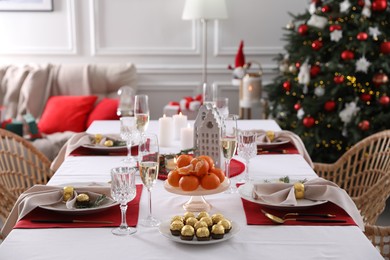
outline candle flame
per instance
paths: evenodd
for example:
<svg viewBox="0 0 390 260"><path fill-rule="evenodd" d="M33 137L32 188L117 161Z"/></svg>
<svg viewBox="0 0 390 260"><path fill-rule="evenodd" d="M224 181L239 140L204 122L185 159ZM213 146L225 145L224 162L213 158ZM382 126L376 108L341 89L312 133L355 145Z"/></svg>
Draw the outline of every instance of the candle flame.
<svg viewBox="0 0 390 260"><path fill-rule="evenodd" d="M167 117L165 116L167 115L163 114L163 118Z"/></svg>
<svg viewBox="0 0 390 260"><path fill-rule="evenodd" d="M182 116L182 112L180 112L179 115Z"/></svg>
<svg viewBox="0 0 390 260"><path fill-rule="evenodd" d="M251 85L248 86L248 91L251 92L253 91L253 86Z"/></svg>

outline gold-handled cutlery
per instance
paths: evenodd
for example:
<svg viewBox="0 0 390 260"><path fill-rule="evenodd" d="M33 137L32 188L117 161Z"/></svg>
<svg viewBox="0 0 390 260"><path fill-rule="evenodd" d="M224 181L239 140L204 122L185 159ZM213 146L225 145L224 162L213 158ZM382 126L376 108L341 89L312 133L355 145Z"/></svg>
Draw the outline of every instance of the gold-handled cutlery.
<svg viewBox="0 0 390 260"><path fill-rule="evenodd" d="M329 214L319 214L301 213L292 213L296 215L291 215L294 216L303 216L302 214L306 214L304 216L312 216L323 217L321 218L316 218L312 219L308 218L281 218L266 212L267 211L262 210L262 211L267 218L268 218L273 222L278 224L282 224L287 221L299 221L306 222L325 223L345 223L346 221L347 220L334 219L330 219L328 218L333 218L328 216L324 216ZM335 216L330 214L328 215Z"/></svg>
<svg viewBox="0 0 390 260"><path fill-rule="evenodd" d="M79 220L75 219L71 220L64 220L40 219L34 219L30 221L32 222L41 223L87 223L104 224L113 224L113 221L95 220L97 221L91 220Z"/></svg>

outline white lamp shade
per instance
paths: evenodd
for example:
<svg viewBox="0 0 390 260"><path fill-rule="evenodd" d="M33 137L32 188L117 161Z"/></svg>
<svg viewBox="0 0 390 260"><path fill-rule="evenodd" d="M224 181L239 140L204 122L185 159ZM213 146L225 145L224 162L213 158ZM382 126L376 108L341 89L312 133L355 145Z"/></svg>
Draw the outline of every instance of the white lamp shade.
<svg viewBox="0 0 390 260"><path fill-rule="evenodd" d="M184 9L182 17L183 20L206 19L225 19L228 17L227 12L226 4L225 0L186 0Z"/></svg>

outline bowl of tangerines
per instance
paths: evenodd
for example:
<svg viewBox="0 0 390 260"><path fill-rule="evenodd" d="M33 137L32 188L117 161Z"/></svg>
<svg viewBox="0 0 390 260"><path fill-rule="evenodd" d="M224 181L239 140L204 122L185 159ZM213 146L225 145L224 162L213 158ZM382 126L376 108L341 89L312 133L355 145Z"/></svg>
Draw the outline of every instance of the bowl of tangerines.
<svg viewBox="0 0 390 260"><path fill-rule="evenodd" d="M229 187L230 183L228 179L220 168L215 167L214 161L210 156L204 155L194 157L191 155L183 154L177 157L177 167L169 172L163 188L172 193L183 195L200 196L219 193L224 191Z"/></svg>

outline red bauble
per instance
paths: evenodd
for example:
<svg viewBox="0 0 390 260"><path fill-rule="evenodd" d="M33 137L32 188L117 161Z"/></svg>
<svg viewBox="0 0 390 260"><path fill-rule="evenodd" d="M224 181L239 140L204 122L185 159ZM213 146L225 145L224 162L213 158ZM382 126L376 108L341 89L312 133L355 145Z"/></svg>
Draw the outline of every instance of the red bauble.
<svg viewBox="0 0 390 260"><path fill-rule="evenodd" d="M381 97L380 96L379 103L383 106L388 106L390 103L390 97L386 95L385 95Z"/></svg>
<svg viewBox="0 0 390 260"><path fill-rule="evenodd" d="M363 93L362 95L361 93L360 99L365 102L371 101L371 95L367 93Z"/></svg>
<svg viewBox="0 0 390 260"><path fill-rule="evenodd" d="M306 35L308 31L308 25L304 24L303 24L299 26L298 29L298 33L301 35Z"/></svg>
<svg viewBox="0 0 390 260"><path fill-rule="evenodd" d="M297 112L300 108L301 110L301 104L300 103L296 103L294 106L294 108Z"/></svg>
<svg viewBox="0 0 390 260"><path fill-rule="evenodd" d="M331 32L335 31L336 30L340 30L343 28L339 25L337 24L333 25L330 25L329 30Z"/></svg>
<svg viewBox="0 0 390 260"><path fill-rule="evenodd" d="M333 111L336 107L336 102L331 100L332 101L327 101L324 105L324 109L329 112Z"/></svg>
<svg viewBox="0 0 390 260"><path fill-rule="evenodd" d="M338 76L335 76L333 79L336 84L342 84L344 81L344 76L342 75Z"/></svg>
<svg viewBox="0 0 390 260"><path fill-rule="evenodd" d="M387 0L374 0L372 3L371 7L373 11L380 12L382 12L386 10L387 8Z"/></svg>
<svg viewBox="0 0 390 260"><path fill-rule="evenodd" d="M380 52L384 54L389 54L390 52L390 42L383 42L380 46Z"/></svg>
<svg viewBox="0 0 390 260"><path fill-rule="evenodd" d="M388 76L384 73L380 72L381 73L378 73L374 75L372 80L375 86L378 87L389 82L389 80Z"/></svg>
<svg viewBox="0 0 390 260"><path fill-rule="evenodd" d="M346 50L341 53L341 58L346 61L351 60L355 59L354 58L354 52L353 52L349 50Z"/></svg>
<svg viewBox="0 0 390 260"><path fill-rule="evenodd" d="M358 126L361 130L365 131L369 130L370 126L370 122L368 120L365 120L361 121L358 125Z"/></svg>
<svg viewBox="0 0 390 260"><path fill-rule="evenodd" d="M296 62L295 65L297 69L299 69L301 65L301 63L300 62Z"/></svg>
<svg viewBox="0 0 390 260"><path fill-rule="evenodd" d="M317 76L321 71L321 67L317 65L313 65L312 67L311 65L310 72L310 76L313 78Z"/></svg>
<svg viewBox="0 0 390 260"><path fill-rule="evenodd" d="M321 49L323 45L322 41L318 40L314 40L311 45L313 50L316 50L317 51Z"/></svg>
<svg viewBox="0 0 390 260"><path fill-rule="evenodd" d="M361 32L357 34L356 38L360 41L364 41L368 39L368 34L365 32Z"/></svg>
<svg viewBox="0 0 390 260"><path fill-rule="evenodd" d="M283 89L286 91L290 91L291 87L291 85L290 81L285 81L283 84Z"/></svg>
<svg viewBox="0 0 390 260"><path fill-rule="evenodd" d="M323 13L327 13L330 12L331 9L330 6L326 5L322 7L321 10Z"/></svg>
<svg viewBox="0 0 390 260"><path fill-rule="evenodd" d="M313 117L309 116L305 117L303 120L303 124L306 128L310 128L314 126L315 123L315 119Z"/></svg>
<svg viewBox="0 0 390 260"><path fill-rule="evenodd" d="M365 3L365 1L363 0L358 0L358 4L360 7L364 7Z"/></svg>

